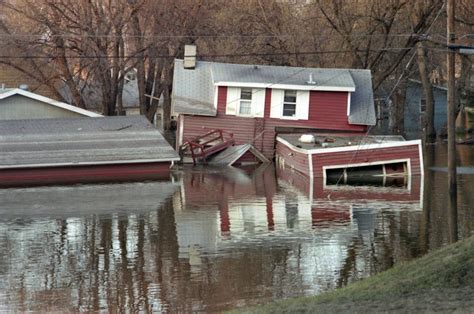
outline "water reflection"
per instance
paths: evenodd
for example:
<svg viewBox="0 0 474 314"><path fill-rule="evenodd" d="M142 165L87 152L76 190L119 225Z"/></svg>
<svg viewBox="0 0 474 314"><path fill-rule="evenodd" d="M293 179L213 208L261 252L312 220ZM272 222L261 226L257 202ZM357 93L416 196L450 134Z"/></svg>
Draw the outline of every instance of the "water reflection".
<svg viewBox="0 0 474 314"><path fill-rule="evenodd" d="M191 168L175 173L174 182L151 182L123 184L0 190L0 281L0 311L90 311L94 310L187 312L196 311L215 311L288 297L320 293L387 269L397 262L411 259L448 242L449 232L446 222L445 173L428 169L443 166L445 159L442 152L427 157L424 186L415 177L406 188L335 188L312 182L289 169L269 167L242 170L231 168L225 170ZM459 180L459 237L465 237L473 233L472 189L474 176L461 173ZM470 154L459 154L463 166L474 165Z"/></svg>

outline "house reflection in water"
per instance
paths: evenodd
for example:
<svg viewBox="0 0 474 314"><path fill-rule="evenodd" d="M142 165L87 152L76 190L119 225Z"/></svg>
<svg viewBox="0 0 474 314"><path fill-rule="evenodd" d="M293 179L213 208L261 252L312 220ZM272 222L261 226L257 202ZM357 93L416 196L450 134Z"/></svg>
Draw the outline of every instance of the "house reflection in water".
<svg viewBox="0 0 474 314"><path fill-rule="evenodd" d="M210 170L191 170L180 173L181 189L174 199L175 216L180 258L188 261L194 273L205 272L210 262L216 269L224 266L221 259L225 256L225 265L236 267L228 259L239 259L239 254L272 254L268 252L281 250L284 257L283 273L266 274L276 280L291 280L281 285L281 294L285 296L315 293L342 285L357 278L368 276L378 270L387 268L397 260L410 258L416 252L407 252L398 243L394 243L394 231L400 229L399 223L403 221L407 230L417 230L420 202L420 180L410 180L410 187L398 188L341 188L313 186L312 195L308 192L310 185L306 178L289 169L276 169L272 166L263 166L252 171L232 168ZM276 267L274 259L269 265L261 265L260 271ZM219 269L223 273L233 273L230 269ZM273 289L279 289L272 285L273 299L278 293ZM245 272L251 272L250 264L242 263L248 268ZM252 274L258 278L265 275L257 272Z"/></svg>
<svg viewBox="0 0 474 314"><path fill-rule="evenodd" d="M416 243L419 236L419 200L405 202L383 199L380 189L376 199L360 199L335 193L311 198L303 181L291 171L287 175L271 166L247 170L231 168L213 169L188 168L175 174L174 182L153 182L107 185L91 185L0 190L0 249L3 253L0 259L0 311L54 311L58 310L166 311L173 312L216 311L289 297L320 293L386 269L397 261L409 259L419 254Z"/></svg>

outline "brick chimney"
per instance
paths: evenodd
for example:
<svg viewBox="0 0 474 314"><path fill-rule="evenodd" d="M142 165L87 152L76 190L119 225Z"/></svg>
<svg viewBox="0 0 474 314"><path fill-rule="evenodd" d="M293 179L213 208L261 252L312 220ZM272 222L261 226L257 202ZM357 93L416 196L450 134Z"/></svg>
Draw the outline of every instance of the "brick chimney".
<svg viewBox="0 0 474 314"><path fill-rule="evenodd" d="M184 52L184 69L195 69L196 65L196 46L194 45L185 45Z"/></svg>

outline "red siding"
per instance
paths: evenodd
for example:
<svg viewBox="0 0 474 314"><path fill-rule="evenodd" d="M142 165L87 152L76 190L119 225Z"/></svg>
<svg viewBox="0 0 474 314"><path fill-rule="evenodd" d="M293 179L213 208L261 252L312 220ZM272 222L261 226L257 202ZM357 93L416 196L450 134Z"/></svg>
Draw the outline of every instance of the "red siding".
<svg viewBox="0 0 474 314"><path fill-rule="evenodd" d="M0 170L0 187L61 184L84 183L107 182L136 181L164 179L169 180L171 162L162 162L160 163L140 163L128 164L106 165L100 165L65 167L35 168L31 168Z"/></svg>
<svg viewBox="0 0 474 314"><path fill-rule="evenodd" d="M265 119L269 119L270 118L271 100L271 93L272 89L268 88L267 87L265 94L265 100L264 117Z"/></svg>
<svg viewBox="0 0 474 314"><path fill-rule="evenodd" d="M315 177L323 177L323 166L330 166L363 163L382 161L386 161L398 159L410 159L411 169L411 174L414 175L421 174L419 152L419 145L411 145L409 146L382 148L342 152L322 154L313 154L313 169Z"/></svg>
<svg viewBox="0 0 474 314"><path fill-rule="evenodd" d="M351 125L348 123L347 110L348 92L334 92L312 91L310 93L309 116L309 120L313 122L318 128L325 129L350 130L357 131L361 131L365 130L365 126L357 125Z"/></svg>
<svg viewBox="0 0 474 314"><path fill-rule="evenodd" d="M254 142L257 119L223 115L219 115L218 118L214 117L194 116L184 116L183 120L184 126L183 142L201 134L211 129L222 129L228 132L233 133L236 144L240 144L253 143L257 149L261 151L267 158L273 158L274 140L274 128L267 125L265 127L265 133L256 139Z"/></svg>
<svg viewBox="0 0 474 314"><path fill-rule="evenodd" d="M197 136L210 129L221 129L233 133L237 144L251 143L268 158L273 158L275 145L275 128L279 127L294 128L304 128L345 131L356 133L361 133L367 130L367 126L353 125L348 125L346 112L347 104L347 92L311 92L310 101L310 109L309 116L310 120L285 120L270 118L271 96L271 89L266 89L265 98L265 103L264 118L256 118L240 117L232 115L226 115L225 112L227 93L227 87L218 87L217 113L216 117L182 115L182 118L178 120L178 124L183 124L183 142ZM178 125L178 140L180 137L180 125ZM263 129L264 131L263 135L259 135Z"/></svg>
<svg viewBox="0 0 474 314"><path fill-rule="evenodd" d="M271 89L267 88L265 94L265 102L264 119L269 123L277 127L311 128L315 129L338 130L345 130L353 132L363 132L367 130L367 127L363 125L352 125L348 123L347 110L347 104L348 92L328 92L310 91L309 116L309 120L290 120L270 118L271 98ZM225 111L227 94L227 87L219 87L218 94L218 104L217 117L225 115ZM244 118L248 120L253 118Z"/></svg>
<svg viewBox="0 0 474 314"><path fill-rule="evenodd" d="M220 86L218 87L217 112L220 113L225 114L227 98L227 87L225 86Z"/></svg>
<svg viewBox="0 0 474 314"><path fill-rule="evenodd" d="M305 154L291 150L289 147L277 141L276 152L277 161L280 156L284 161L284 166L294 169L305 174L309 174L309 164L308 159L310 155Z"/></svg>

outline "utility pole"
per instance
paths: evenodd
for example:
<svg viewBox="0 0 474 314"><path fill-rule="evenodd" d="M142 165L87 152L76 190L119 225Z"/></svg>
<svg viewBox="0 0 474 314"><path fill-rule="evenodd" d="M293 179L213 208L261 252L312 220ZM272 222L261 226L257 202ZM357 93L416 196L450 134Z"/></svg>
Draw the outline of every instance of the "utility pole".
<svg viewBox="0 0 474 314"><path fill-rule="evenodd" d="M450 241L453 242L457 241L458 236L457 219L457 199L456 146L456 139L455 114L456 110L455 105L455 51L447 48L447 68L448 106L448 114L447 118L448 132L448 180L449 202L450 232ZM454 21L455 9L455 0L447 0L447 43L448 47L455 44L455 25Z"/></svg>

